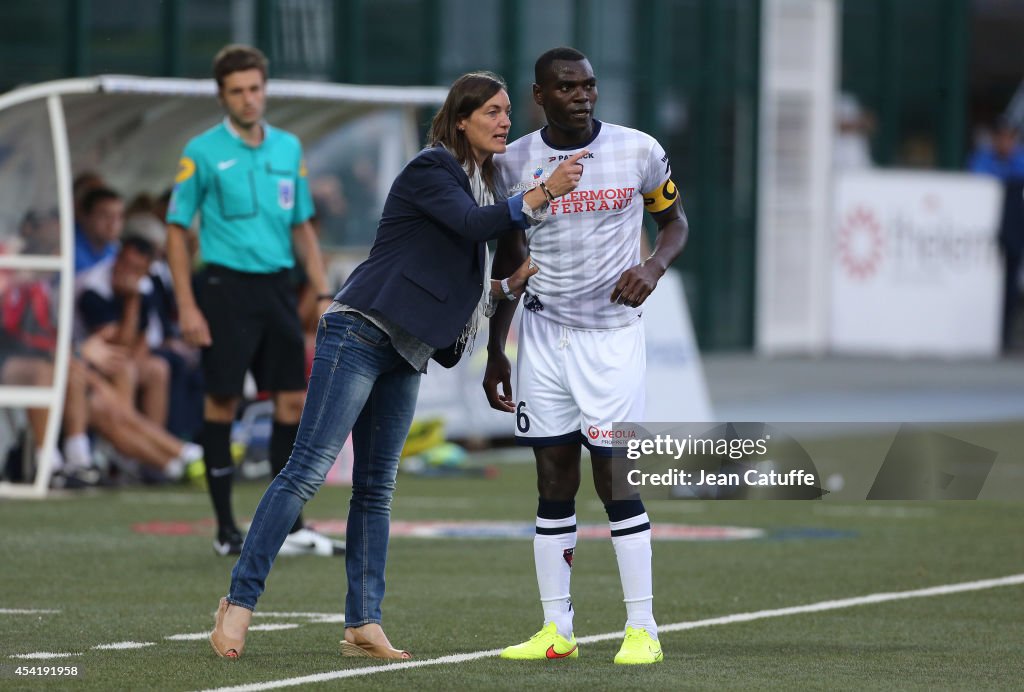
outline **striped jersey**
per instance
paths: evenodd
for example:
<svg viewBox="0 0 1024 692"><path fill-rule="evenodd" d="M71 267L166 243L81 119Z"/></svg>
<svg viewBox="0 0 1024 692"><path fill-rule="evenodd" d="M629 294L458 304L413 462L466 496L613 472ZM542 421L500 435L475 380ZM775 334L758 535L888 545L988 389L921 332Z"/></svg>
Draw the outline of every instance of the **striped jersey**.
<svg viewBox="0 0 1024 692"><path fill-rule="evenodd" d="M523 307L563 325L579 329L616 329L636 321L643 310L610 302L610 296L622 273L640 262L640 238L645 194L666 187L671 173L667 153L654 138L637 130L595 120L593 138L585 144L564 148L552 146L542 128L511 143L504 154L494 155L500 191L510 196L530 189L547 179L562 160L585 148L590 153L579 161L585 167L577 189L552 201L548 218L525 231L530 253L541 272L530 278Z"/></svg>

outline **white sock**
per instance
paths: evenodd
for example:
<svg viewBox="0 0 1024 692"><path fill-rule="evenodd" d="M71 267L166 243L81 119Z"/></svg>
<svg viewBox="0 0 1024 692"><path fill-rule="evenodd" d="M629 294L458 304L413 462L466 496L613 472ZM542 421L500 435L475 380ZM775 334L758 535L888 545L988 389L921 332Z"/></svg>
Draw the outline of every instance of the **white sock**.
<svg viewBox="0 0 1024 692"><path fill-rule="evenodd" d="M69 466L83 469L90 467L92 462L91 445L88 435L82 433L66 437L64 443L64 458Z"/></svg>
<svg viewBox="0 0 1024 692"><path fill-rule="evenodd" d="M65 465L64 457L61 453L59 449L54 448L51 467L51 472L57 472L62 470ZM43 448L36 448L36 464L42 458Z"/></svg>
<svg viewBox="0 0 1024 692"><path fill-rule="evenodd" d="M183 476L186 465L186 463L179 455L167 462L163 469L164 476L170 480L175 481L180 480Z"/></svg>
<svg viewBox="0 0 1024 692"><path fill-rule="evenodd" d="M657 627L653 614L653 594L651 533L648 515L643 513L620 521L609 522L612 533L612 542L616 555L627 613L626 626L645 629L654 639L658 639Z"/></svg>
<svg viewBox="0 0 1024 692"><path fill-rule="evenodd" d="M538 531L534 539L534 550L535 564L541 603L543 608L545 624L554 622L559 634L568 639L573 635L573 611L570 590L571 567L577 538L575 513L571 516L558 519L544 519L537 516L536 523ZM551 531L560 531L557 533L546 533Z"/></svg>
<svg viewBox="0 0 1024 692"><path fill-rule="evenodd" d="M170 460L164 468L164 475L171 480L179 480L183 477L185 470L189 464L203 457L203 447L194 443L184 443L182 450L178 456Z"/></svg>
<svg viewBox="0 0 1024 692"><path fill-rule="evenodd" d="M190 442L183 443L183 449L179 457L181 459L186 463L186 465L199 459L203 458L203 449L200 445Z"/></svg>

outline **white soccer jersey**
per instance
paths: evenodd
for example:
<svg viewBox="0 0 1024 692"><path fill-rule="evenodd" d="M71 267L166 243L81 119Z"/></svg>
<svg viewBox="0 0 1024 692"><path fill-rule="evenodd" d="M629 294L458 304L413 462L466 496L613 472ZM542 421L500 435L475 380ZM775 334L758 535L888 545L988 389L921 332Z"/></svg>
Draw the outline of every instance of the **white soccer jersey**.
<svg viewBox="0 0 1024 692"><path fill-rule="evenodd" d="M633 129L596 121L593 140L583 145L559 149L549 144L542 129L510 143L505 154L495 156L499 187L510 196L530 189L548 178L560 162L584 148L591 152L579 162L585 166L578 188L552 202L548 219L527 229L526 233L531 255L541 271L529 280L524 307L558 323L578 329L613 329L628 325L639 317L642 308L634 308L610 302L611 292L623 272L638 264L645 193L654 193L665 186L671 173L666 152L653 137Z"/></svg>

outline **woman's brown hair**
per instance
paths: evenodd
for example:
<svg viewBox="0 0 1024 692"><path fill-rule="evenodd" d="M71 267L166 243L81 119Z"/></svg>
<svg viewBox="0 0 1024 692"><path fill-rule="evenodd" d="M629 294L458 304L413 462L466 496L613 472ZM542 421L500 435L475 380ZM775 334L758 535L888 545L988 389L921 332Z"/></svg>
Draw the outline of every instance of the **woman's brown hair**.
<svg viewBox="0 0 1024 692"><path fill-rule="evenodd" d="M428 136L428 146L443 145L451 151L463 166L468 166L470 175L474 174L477 164L465 133L458 128L459 121L468 117L501 90L508 90L505 82L499 75L485 71L466 73L457 79L450 89L443 105L433 119ZM481 175L487 187L493 191L494 187L494 166L492 157L488 156L481 166Z"/></svg>

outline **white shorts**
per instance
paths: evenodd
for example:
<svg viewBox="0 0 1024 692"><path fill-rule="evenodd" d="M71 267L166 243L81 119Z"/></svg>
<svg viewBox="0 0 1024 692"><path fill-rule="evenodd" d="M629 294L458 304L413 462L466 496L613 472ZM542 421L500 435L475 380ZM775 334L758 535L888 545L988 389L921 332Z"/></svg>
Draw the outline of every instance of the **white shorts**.
<svg viewBox="0 0 1024 692"><path fill-rule="evenodd" d="M614 446L613 424L617 422L639 422L643 420L646 389L645 377L646 365L645 332L640 320L622 329L586 330L570 328L524 310L519 333L516 394L516 440L518 444L539 447L583 442L594 452L610 454Z"/></svg>

